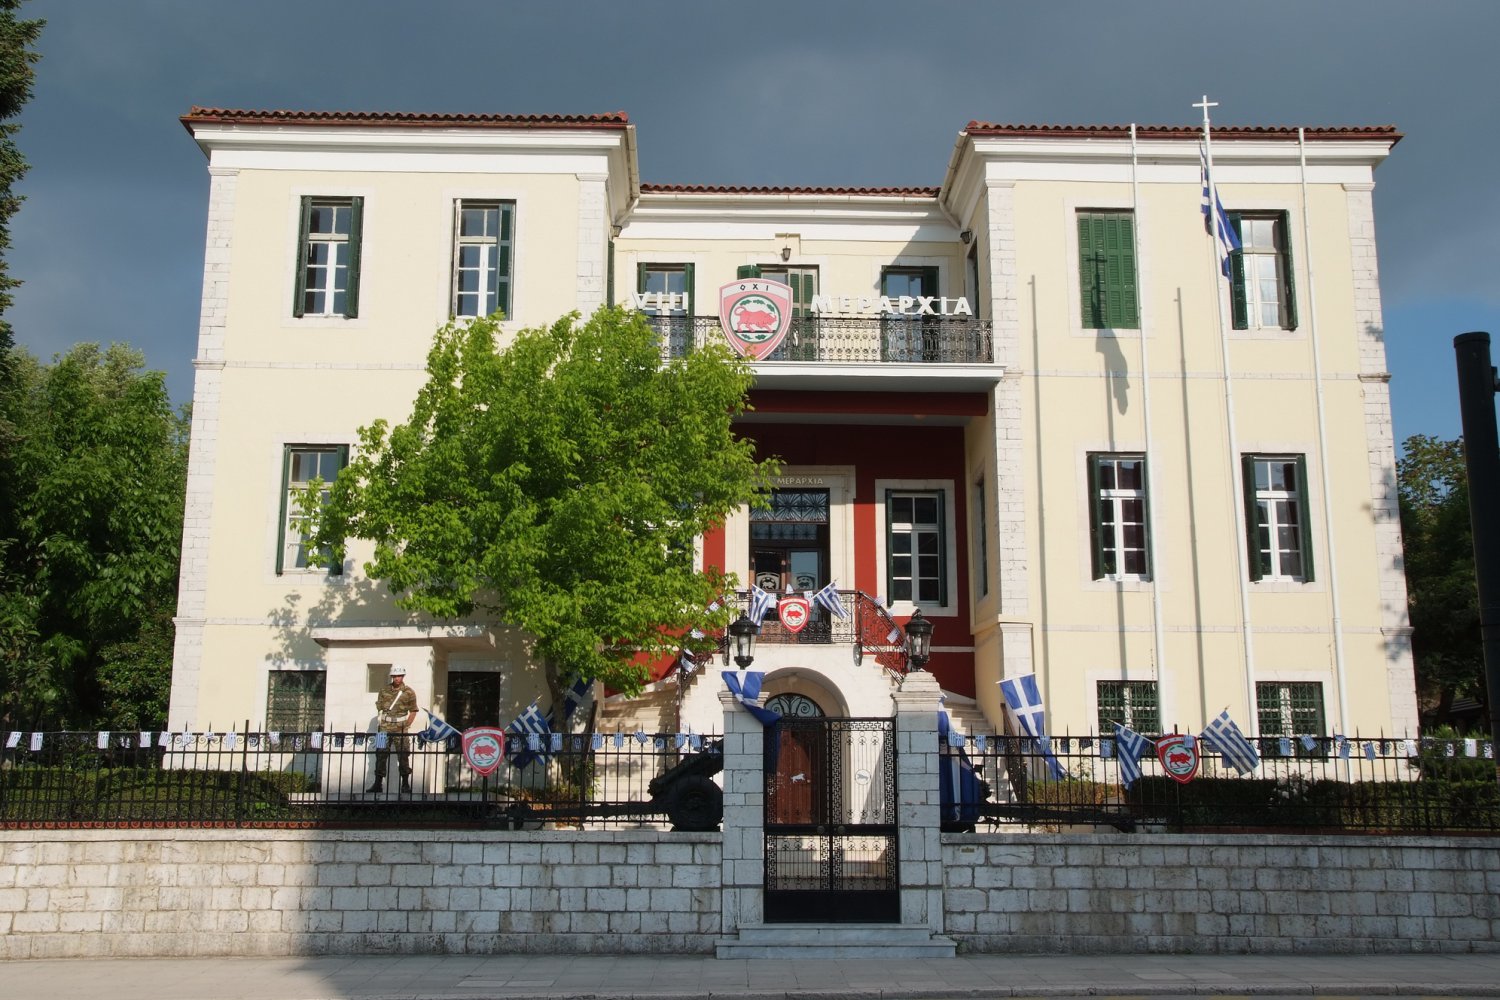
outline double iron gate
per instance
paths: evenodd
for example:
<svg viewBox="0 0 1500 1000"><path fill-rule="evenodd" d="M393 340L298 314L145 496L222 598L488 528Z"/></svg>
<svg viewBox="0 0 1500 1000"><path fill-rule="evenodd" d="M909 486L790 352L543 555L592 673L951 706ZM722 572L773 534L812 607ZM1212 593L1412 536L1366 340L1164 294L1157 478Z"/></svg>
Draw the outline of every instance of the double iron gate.
<svg viewBox="0 0 1500 1000"><path fill-rule="evenodd" d="M894 719L783 718L767 731L765 755L765 921L770 922L898 922L900 918Z"/></svg>

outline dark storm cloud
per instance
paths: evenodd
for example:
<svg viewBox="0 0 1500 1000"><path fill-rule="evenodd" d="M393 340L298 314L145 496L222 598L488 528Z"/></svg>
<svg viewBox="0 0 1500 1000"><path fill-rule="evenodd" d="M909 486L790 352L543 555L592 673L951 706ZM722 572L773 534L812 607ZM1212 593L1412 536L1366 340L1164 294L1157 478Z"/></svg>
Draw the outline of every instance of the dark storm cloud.
<svg viewBox="0 0 1500 1000"><path fill-rule="evenodd" d="M1203 91L1219 101L1218 124L1396 124L1409 136L1377 174L1376 207L1399 433L1457 433L1448 405L1453 327L1497 329L1500 295L1492 261L1500 206L1491 47L1500 25L1500 6L1491 2L1260 2L1233 6L1183 2L1010 4L885 2L629 3L368 2L33 0L22 13L47 18L36 98L23 115L22 148L34 166L14 233L13 271L26 281L11 316L23 344L46 356L81 339L127 340L168 372L175 397L189 398L207 189L203 159L175 119L192 104L282 108L538 112L627 111L639 128L641 171L646 180L692 183L930 185L940 184L955 135L967 121L1190 124Z"/></svg>

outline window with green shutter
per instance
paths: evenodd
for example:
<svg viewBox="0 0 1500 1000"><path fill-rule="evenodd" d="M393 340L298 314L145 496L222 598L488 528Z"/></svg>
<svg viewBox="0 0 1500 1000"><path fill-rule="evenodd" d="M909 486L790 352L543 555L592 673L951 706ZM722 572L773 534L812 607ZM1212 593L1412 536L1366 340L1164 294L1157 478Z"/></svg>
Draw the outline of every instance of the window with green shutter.
<svg viewBox="0 0 1500 1000"><path fill-rule="evenodd" d="M311 526L297 506L296 495L319 478L326 485L331 485L348 461L349 449L347 445L288 445L284 447L280 497L280 511L276 571L279 576L285 572L310 569L308 539ZM328 568L329 575L341 575L342 565L333 565Z"/></svg>
<svg viewBox="0 0 1500 1000"><path fill-rule="evenodd" d="M1261 736L1293 737L1325 735L1326 720L1324 712L1322 683L1313 682L1258 682L1256 686L1258 727ZM1310 750L1295 739L1294 752L1297 756L1316 755L1324 752L1321 744Z"/></svg>
<svg viewBox="0 0 1500 1000"><path fill-rule="evenodd" d="M1308 582L1314 580L1310 530L1307 465L1304 455L1243 455L1242 466L1249 576L1252 581L1269 580Z"/></svg>
<svg viewBox="0 0 1500 1000"><path fill-rule="evenodd" d="M1230 222L1241 240L1242 249L1231 254L1231 295L1233 328L1238 329L1297 329L1298 321L1293 262L1291 251L1289 217L1288 212L1251 213L1229 212Z"/></svg>
<svg viewBox="0 0 1500 1000"><path fill-rule="evenodd" d="M337 198L302 197L301 203L293 313L295 317L328 316L358 317L358 310L363 197Z"/></svg>
<svg viewBox="0 0 1500 1000"><path fill-rule="evenodd" d="M511 310L512 272L514 253L514 202L464 199L454 202L454 233L451 314L456 317L473 317L488 316L497 311L509 316Z"/></svg>
<svg viewBox="0 0 1500 1000"><path fill-rule="evenodd" d="M1116 722L1144 735L1152 735L1161 733L1160 711L1156 683L1151 681L1099 681L1097 685L1098 733L1109 734Z"/></svg>
<svg viewBox="0 0 1500 1000"><path fill-rule="evenodd" d="M1077 215L1077 225L1082 326L1088 329L1134 329L1139 327L1137 277L1132 213L1128 211L1079 211Z"/></svg>
<svg viewBox="0 0 1500 1000"><path fill-rule="evenodd" d="M321 730L324 726L326 681L326 672L322 670L271 670L268 676L268 688L265 724L266 731L284 733L303 733Z"/></svg>
<svg viewBox="0 0 1500 1000"><path fill-rule="evenodd" d="M1133 580L1150 579L1151 559L1148 531L1148 507L1146 456L1138 454L1089 454L1088 459L1088 487L1090 496L1092 571L1094 579Z"/></svg>
<svg viewBox="0 0 1500 1000"><path fill-rule="evenodd" d="M757 267L755 276L788 285L792 290L793 314L787 338L766 360L777 361L816 360L818 348L818 335L817 320L810 310L818 290L818 269L814 267L792 267L784 265L763 265Z"/></svg>

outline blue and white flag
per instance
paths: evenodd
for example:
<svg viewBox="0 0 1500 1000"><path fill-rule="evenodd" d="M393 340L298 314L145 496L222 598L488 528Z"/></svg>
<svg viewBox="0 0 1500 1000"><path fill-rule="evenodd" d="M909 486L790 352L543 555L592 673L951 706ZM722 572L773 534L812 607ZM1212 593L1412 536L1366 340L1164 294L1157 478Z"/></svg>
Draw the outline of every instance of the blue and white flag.
<svg viewBox="0 0 1500 1000"><path fill-rule="evenodd" d="M417 734L420 739L428 743L446 743L449 750L453 749L456 741L461 741L462 734L454 727L449 724L430 709L427 710L428 726Z"/></svg>
<svg viewBox="0 0 1500 1000"><path fill-rule="evenodd" d="M752 583L749 590L750 602L748 618L759 627L765 617L776 605L777 601L775 595L763 590Z"/></svg>
<svg viewBox="0 0 1500 1000"><path fill-rule="evenodd" d="M1140 760L1151 745L1151 741L1142 735L1118 723L1113 724L1121 782L1124 788L1129 789L1142 775Z"/></svg>
<svg viewBox="0 0 1500 1000"><path fill-rule="evenodd" d="M571 718L579 706L589 695L593 681L580 678L564 693L564 700L563 721ZM553 728L562 728L557 726L555 706L547 714L549 725Z"/></svg>
<svg viewBox="0 0 1500 1000"><path fill-rule="evenodd" d="M1200 737L1220 752L1223 762L1241 774L1246 774L1254 770L1259 764L1259 757L1254 747L1230 718L1226 709L1221 715L1210 722Z"/></svg>
<svg viewBox="0 0 1500 1000"><path fill-rule="evenodd" d="M832 581L813 595L813 601L826 609L837 618L844 619L849 616L843 606L834 582Z"/></svg>
<svg viewBox="0 0 1500 1000"><path fill-rule="evenodd" d="M1047 739L1044 708L1035 673L1030 673L999 681L1005 701L1018 720L1024 733L1034 741L1052 776L1059 779L1065 776L1064 770L1056 758Z"/></svg>
<svg viewBox="0 0 1500 1000"><path fill-rule="evenodd" d="M1222 274L1227 278L1231 276L1231 253L1242 250L1242 245L1217 194L1216 186L1210 191L1206 152L1200 147L1200 163L1202 183L1202 193L1201 210L1204 216L1206 230L1215 237L1216 248Z"/></svg>
<svg viewBox="0 0 1500 1000"><path fill-rule="evenodd" d="M680 650L678 661L681 672L691 675L698 667L696 656L691 649L685 647Z"/></svg>
<svg viewBox="0 0 1500 1000"><path fill-rule="evenodd" d="M730 692L741 705L764 725L768 726L780 721L780 714L754 703L760 698L762 685L765 675L763 671L743 671L722 671L723 678Z"/></svg>
<svg viewBox="0 0 1500 1000"><path fill-rule="evenodd" d="M538 701L534 699L531 705L506 727L506 731L524 740L526 750L518 754L512 754L507 758L513 767L524 768L539 758L541 745L541 736L550 734L550 728L539 707Z"/></svg>

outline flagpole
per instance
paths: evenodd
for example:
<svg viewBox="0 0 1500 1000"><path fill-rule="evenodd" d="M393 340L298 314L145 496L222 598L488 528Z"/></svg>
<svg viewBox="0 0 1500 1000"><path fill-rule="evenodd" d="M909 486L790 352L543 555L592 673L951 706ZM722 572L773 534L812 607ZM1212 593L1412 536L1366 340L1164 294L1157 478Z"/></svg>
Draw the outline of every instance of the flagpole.
<svg viewBox="0 0 1500 1000"><path fill-rule="evenodd" d="M1156 505L1148 494L1146 500L1147 555L1151 586L1154 656L1152 665L1157 694L1159 719L1163 720L1174 717L1171 712L1170 685L1166 682L1163 617L1159 579L1161 538L1156 529ZM1144 296L1138 307L1140 318L1140 348L1143 416L1146 459L1146 484L1148 489L1155 464L1151 401L1147 311ZM1133 259L1139 262L1139 201L1137 125L1130 123L1131 151L1132 218L1138 223L1132 226Z"/></svg>
<svg viewBox="0 0 1500 1000"><path fill-rule="evenodd" d="M1298 139L1304 257L1307 267L1309 341L1312 359L1318 432L1319 461L1328 552L1328 574L1340 726L1346 730L1349 725L1345 650L1342 620L1330 468L1326 421L1326 408L1317 319L1316 291L1307 179L1305 128L1298 127ZM1284 287L1292 287L1292 282L1288 281Z"/></svg>
<svg viewBox="0 0 1500 1000"><path fill-rule="evenodd" d="M1217 216L1218 202L1217 189L1214 183L1209 109L1217 105L1204 95L1201 102L1192 106L1202 108L1205 171L1209 202L1209 248L1215 276L1213 286L1220 338L1226 420L1227 454L1231 487L1244 475L1239 460L1232 373L1229 346L1229 336L1225 321L1218 245L1213 233L1219 222ZM1232 516L1232 533L1236 540L1237 579L1241 618L1242 641L1245 657L1245 678L1247 705L1252 735L1258 735L1258 713L1256 709L1253 635L1248 586L1249 555L1246 530L1241 527L1238 517ZM1230 508L1232 514L1240 504L1231 501ZM1233 496L1245 496L1242 488L1233 492ZM1243 516L1249 517L1251 512L1247 510Z"/></svg>

